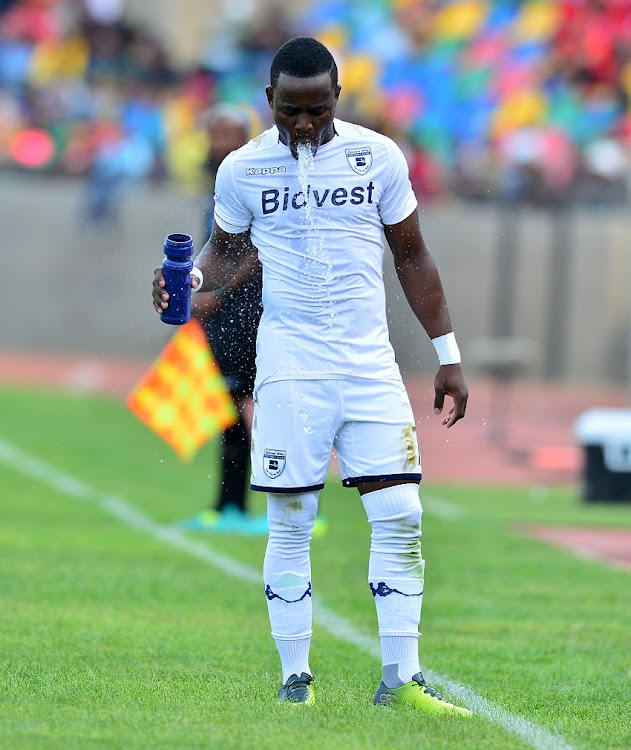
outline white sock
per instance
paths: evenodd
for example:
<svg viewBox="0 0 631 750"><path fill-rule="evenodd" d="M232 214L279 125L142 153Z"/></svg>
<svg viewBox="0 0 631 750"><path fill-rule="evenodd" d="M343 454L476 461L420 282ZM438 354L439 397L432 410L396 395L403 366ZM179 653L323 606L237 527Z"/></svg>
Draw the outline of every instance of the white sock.
<svg viewBox="0 0 631 750"><path fill-rule="evenodd" d="M412 677L420 671L418 647L418 637L410 636L380 636L382 655L382 679L388 688L394 688L411 681Z"/></svg>
<svg viewBox="0 0 631 750"><path fill-rule="evenodd" d="M269 536L264 562L264 583L272 634L279 652L283 674L283 684L293 674L312 673L308 662L312 623L310 541L317 510L319 491L298 494L268 493L267 498L267 509Z"/></svg>
<svg viewBox="0 0 631 750"><path fill-rule="evenodd" d="M281 661L282 675L282 681L284 685L287 682L288 678L295 674L299 677L304 672L312 676L309 663L310 638L296 640L286 640L276 639L275 641Z"/></svg>
<svg viewBox="0 0 631 750"><path fill-rule="evenodd" d="M394 688L406 683L420 670L418 651L418 630L420 619L424 581L424 563L421 553L420 541L422 509L418 494L418 484L409 483L378 490L363 495L362 499L372 530L369 569L369 584L375 600L382 650L383 680L387 687Z"/></svg>

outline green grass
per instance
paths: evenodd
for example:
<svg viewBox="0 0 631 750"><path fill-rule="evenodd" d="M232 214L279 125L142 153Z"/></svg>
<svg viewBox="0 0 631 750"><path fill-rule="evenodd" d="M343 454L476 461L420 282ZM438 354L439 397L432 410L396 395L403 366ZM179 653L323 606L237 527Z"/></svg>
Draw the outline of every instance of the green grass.
<svg viewBox="0 0 631 750"><path fill-rule="evenodd" d="M480 715L469 721L418 716L411 711L377 710L369 702L380 673L376 658L315 626L311 662L317 677L318 704L308 710L276 704L279 670L261 587L230 576L115 519L96 504L74 499L0 462L0 748L275 748L293 745L321 750L345 748L520 748L530 746ZM468 686L503 709L560 734L572 745L584 748L627 748L631 746L630 573L585 561L516 533L515 524L529 522L631 527L631 506L582 505L575 489L426 486L422 490L459 506L464 515L448 523L426 512L422 547L427 566L421 647L423 665ZM214 488L216 444L204 447L192 466L182 466L166 446L114 400L4 389L0 394L0 438L100 491L115 494L153 519L164 524L198 511ZM357 494L330 481L322 496L322 508L330 523L329 535L312 543L314 587L326 605L367 635L376 633L374 605L366 584L369 531ZM193 537L214 550L260 570L265 542L261 538ZM251 496L256 510L263 510L263 496Z"/></svg>

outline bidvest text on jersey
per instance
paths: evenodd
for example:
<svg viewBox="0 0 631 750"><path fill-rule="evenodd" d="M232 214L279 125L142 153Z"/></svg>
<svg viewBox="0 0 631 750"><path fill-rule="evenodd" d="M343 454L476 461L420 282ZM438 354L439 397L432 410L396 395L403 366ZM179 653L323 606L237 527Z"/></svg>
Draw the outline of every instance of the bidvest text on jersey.
<svg viewBox="0 0 631 750"><path fill-rule="evenodd" d="M281 191L277 189L268 189L261 192L262 203L262 210L264 215L275 213L280 207L282 211L287 211L290 206L297 210L305 208L309 202L312 195L315 207L322 208L327 201L334 206L342 206L349 202L354 205L360 205L366 200L371 204L374 188L372 180L367 186L356 186L348 190L342 187L332 189L328 188L323 190L311 189L311 185L307 185L306 194L302 189L291 196L289 186L285 187L281 198Z"/></svg>

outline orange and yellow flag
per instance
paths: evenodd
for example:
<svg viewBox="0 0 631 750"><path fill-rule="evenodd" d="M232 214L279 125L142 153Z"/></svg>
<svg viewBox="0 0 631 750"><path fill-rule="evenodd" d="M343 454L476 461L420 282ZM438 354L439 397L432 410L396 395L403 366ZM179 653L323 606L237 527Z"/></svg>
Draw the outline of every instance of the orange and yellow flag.
<svg viewBox="0 0 631 750"><path fill-rule="evenodd" d="M200 447L207 441L236 422L238 415L221 373L212 355L203 327L194 317L188 322L180 327L145 374L127 397L126 402L131 411L143 422L170 445L183 461L190 462Z"/></svg>

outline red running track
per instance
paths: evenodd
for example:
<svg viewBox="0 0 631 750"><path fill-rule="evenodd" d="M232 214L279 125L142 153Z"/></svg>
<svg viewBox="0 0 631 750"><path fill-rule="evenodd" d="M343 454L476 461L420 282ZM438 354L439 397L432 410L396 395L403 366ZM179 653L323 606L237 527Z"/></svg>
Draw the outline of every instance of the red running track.
<svg viewBox="0 0 631 750"><path fill-rule="evenodd" d="M628 405L627 388L599 385L572 385L517 381L511 388L499 387L490 380L470 379L470 398L466 418L448 430L440 424L442 418L433 414L433 390L431 377L405 379L415 413L422 456L424 477L433 482L519 484L574 484L580 482L581 451L574 438L572 428L575 420L584 410L595 407L624 407ZM28 386L101 393L121 398L132 388L150 364L148 360L0 351L0 382Z"/></svg>

